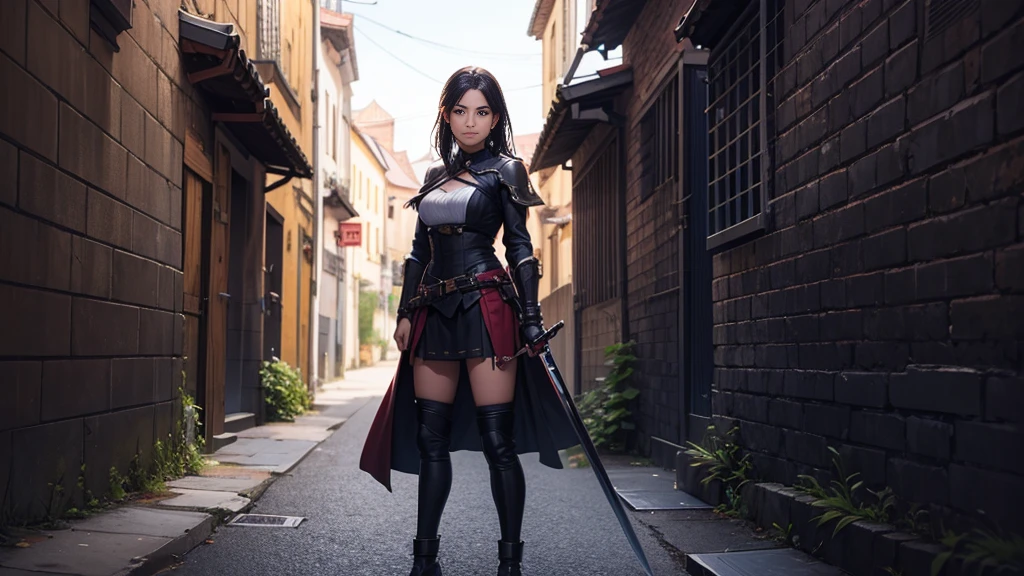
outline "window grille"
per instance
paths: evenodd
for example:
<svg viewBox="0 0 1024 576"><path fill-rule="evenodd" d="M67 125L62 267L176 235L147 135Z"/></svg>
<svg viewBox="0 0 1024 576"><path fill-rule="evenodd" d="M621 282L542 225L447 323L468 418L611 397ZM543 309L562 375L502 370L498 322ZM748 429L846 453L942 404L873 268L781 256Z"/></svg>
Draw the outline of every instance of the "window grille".
<svg viewBox="0 0 1024 576"><path fill-rule="evenodd" d="M763 213L772 183L769 173L772 165L775 138L774 111L775 107L774 86L782 58L783 21L782 12L784 0L763 0L746 11L710 55L708 91L708 249L713 248L764 229Z"/></svg>
<svg viewBox="0 0 1024 576"><path fill-rule="evenodd" d="M620 262L621 258L619 236L621 230L619 161L618 140L613 138L600 153L589 167L573 180L573 218L579 231L573 233L574 273L575 292L581 307L589 307L620 296Z"/></svg>
<svg viewBox="0 0 1024 576"><path fill-rule="evenodd" d="M275 60L280 62L281 49L280 26L280 0L259 0L258 9L259 29L258 42L259 60Z"/></svg>
<svg viewBox="0 0 1024 576"><path fill-rule="evenodd" d="M666 85L662 92L644 115L640 125L640 143L642 174L641 187L641 201L645 200L657 191L676 183L678 172L677 146L679 129L678 116L678 80L674 76Z"/></svg>

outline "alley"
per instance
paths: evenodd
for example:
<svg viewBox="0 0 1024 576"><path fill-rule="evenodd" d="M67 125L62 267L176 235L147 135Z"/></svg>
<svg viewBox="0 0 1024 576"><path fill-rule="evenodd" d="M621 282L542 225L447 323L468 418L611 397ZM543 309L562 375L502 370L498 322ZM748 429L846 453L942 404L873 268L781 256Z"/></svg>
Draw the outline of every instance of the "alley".
<svg viewBox="0 0 1024 576"><path fill-rule="evenodd" d="M253 513L302 516L308 519L297 529L219 527L211 544L194 549L172 573L193 576L326 575L377 576L406 575L411 565L410 550L415 521L416 477L395 473L393 495L358 469L359 450L380 399L376 397L361 408L332 436L287 475L277 480L257 503ZM527 545L523 565L531 576L572 575L642 575L590 469L549 470L538 463L535 454L523 458L529 488L524 533ZM453 454L455 479L441 528L443 565L446 575L487 575L495 570L498 526L489 491L487 466L481 454L461 452ZM656 574L665 575L685 573L647 528L633 520ZM388 362L373 368L348 372L350 385L364 387L377 381L382 395L395 364Z"/></svg>

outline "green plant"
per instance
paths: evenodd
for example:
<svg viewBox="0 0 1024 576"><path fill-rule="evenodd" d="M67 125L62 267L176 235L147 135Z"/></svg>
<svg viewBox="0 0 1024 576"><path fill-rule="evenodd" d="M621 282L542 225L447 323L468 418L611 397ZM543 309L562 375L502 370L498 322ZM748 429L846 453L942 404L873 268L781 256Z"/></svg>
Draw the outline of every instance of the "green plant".
<svg viewBox="0 0 1024 576"><path fill-rule="evenodd" d="M752 466L749 454L741 454L741 448L731 439L739 429L733 428L724 437L718 434L714 425L708 427L702 444L687 442L690 447L684 452L694 460L690 465L694 467L707 467L706 475L700 482L705 485L717 480L738 490L748 483L751 479Z"/></svg>
<svg viewBox="0 0 1024 576"><path fill-rule="evenodd" d="M902 530L916 534L934 540L938 540L938 536L933 529L930 520L930 513L928 509L917 503L911 503L903 518L896 520L895 525Z"/></svg>
<svg viewBox="0 0 1024 576"><path fill-rule="evenodd" d="M269 421L293 421L295 416L303 414L307 410L311 408L311 397L302 381L300 372L290 366L285 362L278 359L273 362L264 361L260 370L260 375L265 394L266 414Z"/></svg>
<svg viewBox="0 0 1024 576"><path fill-rule="evenodd" d="M778 523L773 523L774 529L778 531L777 540L788 545L793 545L795 537L793 534L793 524L789 522L785 528L781 527Z"/></svg>
<svg viewBox="0 0 1024 576"><path fill-rule="evenodd" d="M127 479L119 473L116 467L112 466L109 471L109 488L110 496L113 501L120 501L125 499L127 495L125 487L127 483Z"/></svg>
<svg viewBox="0 0 1024 576"><path fill-rule="evenodd" d="M377 337L374 327L374 320L376 312L380 307L379 295L376 291L369 289L371 285L368 281L361 281L360 286L358 306L358 327L359 341L361 345L371 345L376 341Z"/></svg>
<svg viewBox="0 0 1024 576"><path fill-rule="evenodd" d="M721 482L725 489L726 502L715 508L717 512L734 517L746 516L742 498L742 489L754 479L753 468L749 454L743 454L740 446L732 440L738 430L734 428L724 436L719 435L714 425L708 427L702 444L688 442L689 448L684 452L693 459L690 466L707 468L706 473L701 482L705 486L716 480Z"/></svg>
<svg viewBox="0 0 1024 576"><path fill-rule="evenodd" d="M896 505L896 498L891 489L887 487L877 492L864 488L862 480L857 480L861 473L847 474L838 451L832 447L828 447L833 456L833 463L837 478L832 480L829 488L822 487L816 478L808 475L797 476L801 482L794 488L816 499L811 505L826 509L823 513L815 518L820 526L836 519L833 536L850 524L859 520L883 523L889 523ZM867 501L859 494L863 488L871 495L871 500Z"/></svg>
<svg viewBox="0 0 1024 576"><path fill-rule="evenodd" d="M947 549L935 557L931 567L931 576L937 576L949 560L954 558L960 560L963 565L962 573L966 574L967 568L974 566L974 575L991 574L1017 574L1024 573L1024 536L1017 534L1004 535L991 530L978 528L968 533L956 533L946 530L939 542Z"/></svg>
<svg viewBox="0 0 1024 576"><path fill-rule="evenodd" d="M611 366L610 372L598 386L579 397L577 401L578 410L596 447L603 446L612 451L623 451L626 443L625 433L636 428L631 419L632 413L627 406L639 395L639 390L629 385L629 380L633 372L632 364L637 360L632 351L635 343L631 341L611 345L605 348L606 364Z"/></svg>

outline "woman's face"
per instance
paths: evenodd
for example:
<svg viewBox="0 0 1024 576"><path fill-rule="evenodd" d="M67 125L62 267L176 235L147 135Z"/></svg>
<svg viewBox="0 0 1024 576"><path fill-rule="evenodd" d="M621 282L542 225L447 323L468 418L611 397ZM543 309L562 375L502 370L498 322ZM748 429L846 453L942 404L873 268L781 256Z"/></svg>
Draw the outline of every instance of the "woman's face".
<svg viewBox="0 0 1024 576"><path fill-rule="evenodd" d="M476 89L469 89L447 115L446 119L450 125L454 136L460 147L467 152L475 152L483 149L490 132L497 124L499 120L498 116L493 113L483 93Z"/></svg>

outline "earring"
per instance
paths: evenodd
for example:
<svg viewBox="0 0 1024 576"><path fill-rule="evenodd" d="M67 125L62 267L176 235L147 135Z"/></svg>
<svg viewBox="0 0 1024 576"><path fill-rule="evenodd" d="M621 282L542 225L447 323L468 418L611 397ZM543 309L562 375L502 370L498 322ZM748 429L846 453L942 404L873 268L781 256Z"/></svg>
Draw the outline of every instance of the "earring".
<svg viewBox="0 0 1024 576"><path fill-rule="evenodd" d="M494 148L494 143L493 139L492 139L488 141L488 147Z"/></svg>

